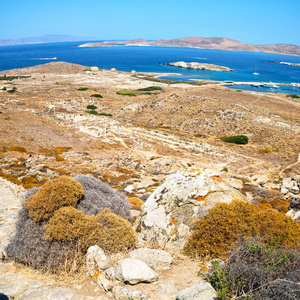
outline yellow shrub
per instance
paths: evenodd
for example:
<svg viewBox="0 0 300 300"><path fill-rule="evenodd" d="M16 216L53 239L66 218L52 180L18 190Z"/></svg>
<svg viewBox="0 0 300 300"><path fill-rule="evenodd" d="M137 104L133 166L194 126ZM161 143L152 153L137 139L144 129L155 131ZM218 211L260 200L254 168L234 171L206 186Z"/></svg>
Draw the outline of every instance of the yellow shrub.
<svg viewBox="0 0 300 300"><path fill-rule="evenodd" d="M245 202L235 200L228 204L220 203L213 208L201 219L196 222L193 232L184 246L183 252L187 255L194 257L214 256L219 257L225 256L236 241L243 237L257 236L266 242L276 239L280 239L280 244L286 245L291 247L300 244L300 225L291 219L291 218L277 212L269 211L267 212L258 210L255 205Z"/></svg>
<svg viewBox="0 0 300 300"><path fill-rule="evenodd" d="M107 252L117 252L134 246L136 239L135 234L130 223L126 220L111 213L109 209L105 209L97 215L88 216L73 207L62 207L54 213L54 215L44 227L47 233L46 240L51 241L56 240L64 242L67 241L72 241L76 240L81 248L84 253L90 246L97 244Z"/></svg>
<svg viewBox="0 0 300 300"><path fill-rule="evenodd" d="M142 200L137 197L130 197L126 199L128 200L128 202L132 205L132 209L136 210L140 210L142 206L145 203Z"/></svg>
<svg viewBox="0 0 300 300"><path fill-rule="evenodd" d="M24 205L30 217L36 222L47 220L53 215L54 211L64 206L76 206L79 199L81 199L84 193L82 186L79 182L67 176L63 176L46 182L40 189L37 193L30 196L26 201Z"/></svg>
<svg viewBox="0 0 300 300"><path fill-rule="evenodd" d="M27 152L27 149L24 147L16 146L12 146L7 149L10 151L25 152Z"/></svg>

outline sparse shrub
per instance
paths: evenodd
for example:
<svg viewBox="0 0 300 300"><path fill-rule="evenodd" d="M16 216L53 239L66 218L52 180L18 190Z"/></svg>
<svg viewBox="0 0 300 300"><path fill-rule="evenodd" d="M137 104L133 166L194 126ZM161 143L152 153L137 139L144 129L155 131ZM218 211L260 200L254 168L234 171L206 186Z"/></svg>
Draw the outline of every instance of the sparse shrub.
<svg viewBox="0 0 300 300"><path fill-rule="evenodd" d="M112 117L112 114L102 113L98 113L98 115L105 116Z"/></svg>
<svg viewBox="0 0 300 300"><path fill-rule="evenodd" d="M139 210L140 210L142 206L145 203L142 200L137 197L130 197L126 199L128 200L128 202L132 205L132 209Z"/></svg>
<svg viewBox="0 0 300 300"><path fill-rule="evenodd" d="M81 184L72 178L67 176L62 176L58 178L48 181L41 187L37 193L29 197L24 204L24 206L27 210L29 215L33 220L35 222L39 222L47 220L53 215L54 211L64 206L73 206L75 207L79 199L81 199L84 193Z"/></svg>
<svg viewBox="0 0 300 300"><path fill-rule="evenodd" d="M101 211L105 208L110 208L111 212L117 215L130 221L131 220L131 216L130 212L131 206L126 199L125 195L119 191L113 189L107 184L97 179L90 175L78 175L73 178L83 185L84 195L82 199L78 202L77 209L82 211L87 215L95 215Z"/></svg>
<svg viewBox="0 0 300 300"><path fill-rule="evenodd" d="M57 155L55 159L57 161L65 161L64 157L63 157L59 155Z"/></svg>
<svg viewBox="0 0 300 300"><path fill-rule="evenodd" d="M207 279L217 291L220 299L232 299L233 296L243 299L268 299L273 300L278 299L287 300L300 298L300 272L299 274L300 262L299 249L274 248L274 246L265 245L256 240L246 240L242 239L231 251L229 258L224 267L217 266L213 274L207 278ZM222 289L226 282L226 290Z"/></svg>
<svg viewBox="0 0 300 300"><path fill-rule="evenodd" d="M10 90L7 90L8 93L13 93L17 91L17 89L18 88L14 87Z"/></svg>
<svg viewBox="0 0 300 300"><path fill-rule="evenodd" d="M38 222L34 221L30 216L26 208L26 203L35 196L45 194L44 187L39 188L34 188L27 192L26 199L19 213L16 229L16 234L6 249L8 256L19 262L50 272L65 271L63 272L78 271L78 268L84 265L84 256L88 247L92 245L97 244L107 252L112 253L133 247L136 241L136 237L131 225L128 221L114 214L108 209L103 209L103 205L98 206L99 202L96 198L99 191L99 181L91 176L78 176L85 185L86 193L91 198L82 201L81 205L85 202L86 205L93 204L91 208L86 208L89 212L94 211L95 215L87 215L82 211L74 207L73 201L69 201L71 206L61 206L50 214L49 210L46 210L47 217L40 217ZM124 215L123 207L129 205L125 198L124 204L120 201L116 201L117 197L117 191L114 195L111 188L106 188L101 185L102 197L112 206L116 205L115 210ZM52 180L52 196L57 200L67 194L70 195L68 189L63 190L61 186L64 182L59 182L57 179ZM69 197L65 197L62 202L67 205L65 200L69 200ZM74 181L82 188L81 184L74 179L71 179ZM49 180L45 185L49 191ZM62 176L66 186L66 176ZM54 199L48 196L48 202Z"/></svg>
<svg viewBox="0 0 300 300"><path fill-rule="evenodd" d="M290 95L286 95L286 97L295 98L300 98L300 96L295 94L288 94Z"/></svg>
<svg viewBox="0 0 300 300"><path fill-rule="evenodd" d="M7 149L10 151L14 151L26 153L27 151L28 150L24 147L18 146L12 146Z"/></svg>
<svg viewBox="0 0 300 300"><path fill-rule="evenodd" d="M81 91L85 91L89 89L88 87L82 87L84 88L79 88L76 90Z"/></svg>
<svg viewBox="0 0 300 300"><path fill-rule="evenodd" d="M201 219L195 222L194 230L185 245L183 250L186 255L193 257L203 257L207 256L220 257L225 257L232 246L241 237L247 237L258 236L261 242L267 243L271 243L275 237L281 237L279 245L284 245L289 247L293 247L300 244L300 225L287 216L271 211L259 211L255 205L242 201L235 200L228 204L219 203L213 208Z"/></svg>
<svg viewBox="0 0 300 300"><path fill-rule="evenodd" d="M88 110L84 112L94 115L98 115L98 112L94 110Z"/></svg>
<svg viewBox="0 0 300 300"><path fill-rule="evenodd" d="M223 141L228 143L241 144L247 144L248 142L248 137L244 135L241 135L237 136L233 136L222 138Z"/></svg>
<svg viewBox="0 0 300 300"><path fill-rule="evenodd" d="M46 148L40 148L39 151L41 153L49 154L51 155L55 155L64 154L62 153L67 152L73 148L71 147L55 147L50 149Z"/></svg>
<svg viewBox="0 0 300 300"><path fill-rule="evenodd" d="M88 104L87 109L92 110L98 109L97 108L97 106L93 105L89 105Z"/></svg>
<svg viewBox="0 0 300 300"><path fill-rule="evenodd" d="M150 86L150 87L138 89L138 91L151 91L158 90L162 90L162 87L160 86Z"/></svg>
<svg viewBox="0 0 300 300"><path fill-rule="evenodd" d="M135 92L132 92L127 89L123 90L122 90L115 92L119 95L123 95L136 96Z"/></svg>
<svg viewBox="0 0 300 300"><path fill-rule="evenodd" d="M144 92L146 93L141 93L141 95L156 95L156 93L148 92Z"/></svg>
<svg viewBox="0 0 300 300"><path fill-rule="evenodd" d="M84 252L91 246L96 244L100 246L104 251L112 253L127 249L133 246L135 242L135 235L131 225L128 221L111 213L109 209L105 209L95 216L86 216L83 212L71 207L64 207L56 211L53 217L49 220L48 224L44 227L47 233L46 240L51 241L55 240L62 241L72 241L77 240L83 252Z"/></svg>
<svg viewBox="0 0 300 300"><path fill-rule="evenodd" d="M103 98L103 96L99 94L94 94L90 95L90 97Z"/></svg>

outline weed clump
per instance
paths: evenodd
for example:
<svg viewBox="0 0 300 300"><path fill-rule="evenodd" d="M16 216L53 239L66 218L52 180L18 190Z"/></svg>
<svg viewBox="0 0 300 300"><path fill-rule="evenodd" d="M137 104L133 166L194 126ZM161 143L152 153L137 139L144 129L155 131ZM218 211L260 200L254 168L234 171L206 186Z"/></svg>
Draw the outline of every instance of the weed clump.
<svg viewBox="0 0 300 300"><path fill-rule="evenodd" d="M136 96L135 92L132 92L127 89L123 90L122 90L115 92L119 95L125 95L132 96Z"/></svg>
<svg viewBox="0 0 300 300"><path fill-rule="evenodd" d="M88 87L81 87L83 88L79 88L76 90L81 91L85 91L89 89Z"/></svg>
<svg viewBox="0 0 300 300"><path fill-rule="evenodd" d="M277 248L273 246L263 244L254 239L246 240L242 239L231 251L228 260L224 266L215 265L215 269L211 275L209 275L207 279L217 291L218 295L218 299L231 299L235 296L241 299L268 299L272 300L279 299L287 300L300 298L300 285L299 287L300 275L299 271L300 265L300 257L297 249L288 249L283 247Z"/></svg>
<svg viewBox="0 0 300 300"><path fill-rule="evenodd" d="M87 109L92 110L98 109L97 108L97 106L93 105L87 105Z"/></svg>
<svg viewBox="0 0 300 300"><path fill-rule="evenodd" d="M105 208L109 208L111 212L127 220L131 221L131 216L130 212L131 206L126 199L125 195L119 191L113 189L108 185L90 175L78 175L73 178L81 184L84 190L84 195L77 205L77 209L83 211L85 215L96 215L100 211L101 211Z"/></svg>
<svg viewBox="0 0 300 300"><path fill-rule="evenodd" d="M78 271L78 267L84 266L86 249L91 246L97 244L110 254L133 247L136 241L136 237L130 222L121 217L114 214L105 205L113 207L120 214L127 215L126 204L122 204L123 198L117 192L113 193L112 188L106 189L101 181L102 201L102 206L96 198L99 191L98 180L94 181L92 176L77 176L84 184L86 199L82 198L83 192L82 185L76 180L66 176L61 176L60 178L49 181L40 188L34 188L28 191L18 216L15 235L6 249L7 255L17 261L52 273L62 271L69 272ZM85 214L82 208L90 213L90 215ZM90 209L88 203L93 204Z"/></svg>
<svg viewBox="0 0 300 300"><path fill-rule="evenodd" d="M24 206L30 216L34 222L39 222L48 220L52 216L54 211L64 206L76 206L78 200L82 198L84 192L80 183L70 177L66 176L62 176L58 178L47 182L39 189L39 190L36 194L32 195L25 201Z"/></svg>
<svg viewBox="0 0 300 300"><path fill-rule="evenodd" d="M151 91L158 90L162 90L162 87L160 86L150 86L150 87L138 89L138 91Z"/></svg>
<svg viewBox="0 0 300 300"><path fill-rule="evenodd" d="M26 153L27 151L28 150L24 147L18 146L12 146L8 148L8 151L15 151L23 153Z"/></svg>
<svg viewBox="0 0 300 300"><path fill-rule="evenodd" d="M103 96L99 94L94 94L90 95L90 97L103 98Z"/></svg>
<svg viewBox="0 0 300 300"><path fill-rule="evenodd" d="M235 200L228 204L220 203L213 208L201 219L196 221L193 232L184 246L183 250L186 255L193 257L204 257L208 256L219 257L225 257L234 243L242 237L247 237L258 236L262 243L271 244L276 238L278 241L278 245L283 245L289 247L293 247L300 244L300 225L294 221L289 217L274 211L261 211L257 209L255 205L245 202Z"/></svg>
<svg viewBox="0 0 300 300"><path fill-rule="evenodd" d="M248 137L244 135L239 135L237 136L233 136L222 138L223 141L228 143L241 144L247 144L248 142Z"/></svg>

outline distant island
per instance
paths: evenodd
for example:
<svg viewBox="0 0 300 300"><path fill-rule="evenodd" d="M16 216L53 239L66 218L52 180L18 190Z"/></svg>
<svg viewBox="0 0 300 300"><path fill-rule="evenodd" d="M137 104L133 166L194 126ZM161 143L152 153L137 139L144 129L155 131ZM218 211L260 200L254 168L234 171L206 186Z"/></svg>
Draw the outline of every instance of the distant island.
<svg viewBox="0 0 300 300"><path fill-rule="evenodd" d="M142 39L137 39L125 41L108 41L96 43L86 43L79 46L80 47L96 47L119 46L156 46L179 47L186 47L204 49L236 50L243 51L265 52L270 53L282 54L300 56L300 46L289 44L280 43L265 45L246 44L236 40L222 37L211 37L207 38L201 37L186 37L188 38L183 38L168 40L162 39L164 40L149 41Z"/></svg>
<svg viewBox="0 0 300 300"><path fill-rule="evenodd" d="M32 44L45 43L64 42L79 41L83 41L92 40L92 38L82 37L76 37L68 35L64 35L48 34L50 35L46 35L37 37L29 37L17 39L0 39L0 46L20 45L25 44Z"/></svg>
<svg viewBox="0 0 300 300"><path fill-rule="evenodd" d="M213 71L232 71L234 70L227 67L212 64L193 62L189 62L179 61L177 62L162 64L165 65L170 66L183 68L196 70Z"/></svg>

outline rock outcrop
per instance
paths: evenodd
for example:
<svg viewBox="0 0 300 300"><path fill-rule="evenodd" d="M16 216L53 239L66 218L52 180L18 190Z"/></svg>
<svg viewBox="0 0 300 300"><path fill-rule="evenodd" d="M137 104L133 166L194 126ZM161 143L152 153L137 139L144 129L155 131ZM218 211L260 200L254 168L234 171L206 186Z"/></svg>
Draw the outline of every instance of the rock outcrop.
<svg viewBox="0 0 300 300"><path fill-rule="evenodd" d="M234 70L227 67L212 64L193 62L189 62L179 61L177 62L167 63L163 65L178 67L183 68L196 70L213 71L234 71Z"/></svg>
<svg viewBox="0 0 300 300"><path fill-rule="evenodd" d="M144 204L134 226L138 234L138 240L141 244L145 241L164 247L166 245L178 247L182 247L185 242L187 237L194 222L200 218L219 202L229 203L233 200L245 200L245 197L236 189L223 180L218 173L208 169L188 169L183 171L179 171L169 176L151 195Z"/></svg>
<svg viewBox="0 0 300 300"><path fill-rule="evenodd" d="M190 300L199 299L212 300L216 298L217 294L216 292L210 284L211 283L205 282L201 282L195 284L180 291L176 294L176 300Z"/></svg>

